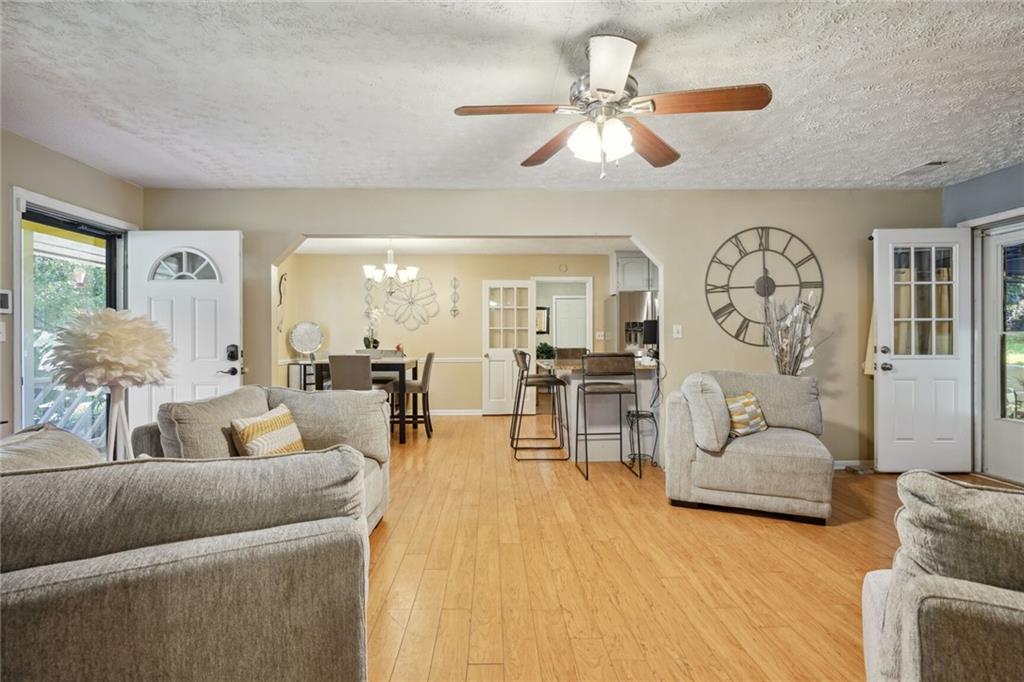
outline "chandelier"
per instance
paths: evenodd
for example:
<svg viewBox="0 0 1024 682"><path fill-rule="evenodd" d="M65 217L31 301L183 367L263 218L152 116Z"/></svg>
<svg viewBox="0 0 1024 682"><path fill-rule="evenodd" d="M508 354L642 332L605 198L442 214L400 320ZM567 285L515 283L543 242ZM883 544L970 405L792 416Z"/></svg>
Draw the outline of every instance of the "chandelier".
<svg viewBox="0 0 1024 682"><path fill-rule="evenodd" d="M416 280L419 270L417 266L407 266L401 269L394 260L394 250L389 248L387 252L387 259L382 268L369 264L363 266L363 272L366 280L375 284L383 285L390 296L401 286Z"/></svg>

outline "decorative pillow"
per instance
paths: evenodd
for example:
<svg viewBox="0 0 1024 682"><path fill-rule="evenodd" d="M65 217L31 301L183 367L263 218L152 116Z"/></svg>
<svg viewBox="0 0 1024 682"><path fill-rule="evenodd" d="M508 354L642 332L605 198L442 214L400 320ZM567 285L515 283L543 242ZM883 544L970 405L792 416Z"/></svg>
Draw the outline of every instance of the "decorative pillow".
<svg viewBox="0 0 1024 682"><path fill-rule="evenodd" d="M258 456L303 452L305 448L301 435L287 406L281 405L258 417L234 419L231 423L239 455Z"/></svg>
<svg viewBox="0 0 1024 682"><path fill-rule="evenodd" d="M752 392L746 392L742 394L726 398L727 407L729 411L731 422L730 436L737 437L764 431L768 428L758 400Z"/></svg>
<svg viewBox="0 0 1024 682"><path fill-rule="evenodd" d="M103 459L99 452L90 444L78 436L50 424L43 424L28 428L0 442L0 472L33 469L43 469L101 463Z"/></svg>

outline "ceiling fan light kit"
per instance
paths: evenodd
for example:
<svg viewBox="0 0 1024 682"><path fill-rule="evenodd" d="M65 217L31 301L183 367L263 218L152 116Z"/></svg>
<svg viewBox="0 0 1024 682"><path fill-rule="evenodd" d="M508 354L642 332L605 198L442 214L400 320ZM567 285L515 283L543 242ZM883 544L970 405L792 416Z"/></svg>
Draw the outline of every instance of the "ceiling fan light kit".
<svg viewBox="0 0 1024 682"><path fill-rule="evenodd" d="M577 159L601 164L601 178L605 176L604 163L616 161L635 152L656 168L670 165L680 158L679 153L638 120L636 116L759 110L765 108L772 99L771 89L765 83L639 96L638 81L630 73L637 46L633 41L614 35L596 35L590 37L587 51L590 64L589 73L580 76L570 85L570 105L547 104L462 106L456 109L455 114L461 116L519 114L554 114L583 116L587 120L570 125L521 163L526 167L542 165L567 145Z"/></svg>

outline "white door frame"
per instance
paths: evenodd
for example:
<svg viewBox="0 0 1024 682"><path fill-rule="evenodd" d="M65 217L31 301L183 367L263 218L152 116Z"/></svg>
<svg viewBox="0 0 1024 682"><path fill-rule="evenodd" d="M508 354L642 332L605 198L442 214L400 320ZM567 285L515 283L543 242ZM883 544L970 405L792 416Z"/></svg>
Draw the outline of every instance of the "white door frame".
<svg viewBox="0 0 1024 682"><path fill-rule="evenodd" d="M585 296L587 301L586 312L586 332L588 341L587 348L592 350L594 341L593 312L594 305L593 292L593 276L535 276L530 278L537 283L545 282L560 283L581 283L585 284Z"/></svg>
<svg viewBox="0 0 1024 682"><path fill-rule="evenodd" d="M557 329L557 317L555 313L558 301L566 301L579 300L584 302L586 315L585 330L585 337L592 341L591 316L592 318L592 305L588 305L590 302L585 295L553 295L551 307L552 323L551 321L552 329L551 333L552 339L552 346L558 348Z"/></svg>
<svg viewBox="0 0 1024 682"><path fill-rule="evenodd" d="M12 397L13 401L12 430L24 429L22 409L23 385L22 340L23 326L21 318L22 312L22 253L23 245L21 225L22 214L31 206L37 207L48 213L54 214L76 221L90 224L112 232L125 233L140 229L137 225L13 185L12 192L12 278L13 356ZM119 310L125 306L125 268L124 245L123 240L117 243L116 260L120 269L116 294ZM0 393L0 415L5 397Z"/></svg>
<svg viewBox="0 0 1024 682"><path fill-rule="evenodd" d="M973 358L972 357L973 401L974 406L983 406L984 389L983 366L983 328L982 303L984 295L982 265L983 258L982 235L984 230L1003 223L1008 227L1017 226L1024 217L1024 206L990 215L959 222L956 228L972 230L973 273L972 292ZM973 440L972 468L975 473L983 473L983 408L973 410L972 418Z"/></svg>

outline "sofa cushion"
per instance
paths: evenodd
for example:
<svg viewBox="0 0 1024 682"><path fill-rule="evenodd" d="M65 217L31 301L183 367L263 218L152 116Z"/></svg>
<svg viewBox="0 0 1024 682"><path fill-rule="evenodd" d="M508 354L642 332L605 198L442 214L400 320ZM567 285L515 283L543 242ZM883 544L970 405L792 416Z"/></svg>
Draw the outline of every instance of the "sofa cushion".
<svg viewBox="0 0 1024 682"><path fill-rule="evenodd" d="M0 473L0 495L4 501L0 513L0 572L93 557L137 548L342 516L356 518L365 515L363 481L364 458L350 447L342 446L323 452L210 460L152 458L57 469Z"/></svg>
<svg viewBox="0 0 1024 682"><path fill-rule="evenodd" d="M228 394L200 401L169 403L160 406L158 413L162 449L165 457L194 459L221 458L239 455L233 439L231 423L233 419L260 416L268 411L266 390L258 386L244 386Z"/></svg>
<svg viewBox="0 0 1024 682"><path fill-rule="evenodd" d="M768 428L756 396L748 391L740 395L728 397L726 402L730 415L731 424L730 431L730 436L737 437L749 435L763 431Z"/></svg>
<svg viewBox="0 0 1024 682"><path fill-rule="evenodd" d="M44 469L102 462L103 458L93 446L78 436L50 424L42 424L25 429L0 441L0 472L33 469Z"/></svg>
<svg viewBox="0 0 1024 682"><path fill-rule="evenodd" d="M306 450L300 433L287 406L281 405L258 417L233 419L232 428L236 446L240 455L259 456L300 452Z"/></svg>
<svg viewBox="0 0 1024 682"><path fill-rule="evenodd" d="M916 470L901 475L897 482L897 492L904 506L897 511L895 524L901 543L893 562L893 580L888 594L883 629L883 673L896 678L899 672L900 627L899 610L911 580L922 575L937 575L1024 592L1024 490L972 485L950 479L930 471Z"/></svg>
<svg viewBox="0 0 1024 682"><path fill-rule="evenodd" d="M724 392L716 379L708 373L693 373L684 380L682 390L690 410L694 440L700 448L714 452L720 451L725 445L729 436L731 422Z"/></svg>
<svg viewBox="0 0 1024 682"><path fill-rule="evenodd" d="M731 440L721 452L715 453L698 450L692 467L694 486L724 491L794 498L817 502L828 502L831 498L831 484L833 473L833 459L826 447L814 436L802 430L777 427L771 427L764 431Z"/></svg>
<svg viewBox="0 0 1024 682"><path fill-rule="evenodd" d="M373 458L382 463L388 460L390 449L390 432L386 393L377 390L363 391L321 391L311 392L285 388L271 387L266 389L269 407L274 408L283 403L290 409L307 448L320 449L329 447L339 443L345 443L360 451L364 456Z"/></svg>
<svg viewBox="0 0 1024 682"><path fill-rule="evenodd" d="M371 458L364 458L365 511L368 513L377 508L382 499L384 482L381 464L377 461Z"/></svg>
<svg viewBox="0 0 1024 682"><path fill-rule="evenodd" d="M738 395L749 390L757 397L767 423L771 427L783 427L803 430L815 435L821 435L823 428L817 380L813 377L727 371L711 371L707 373L714 377L726 395Z"/></svg>

